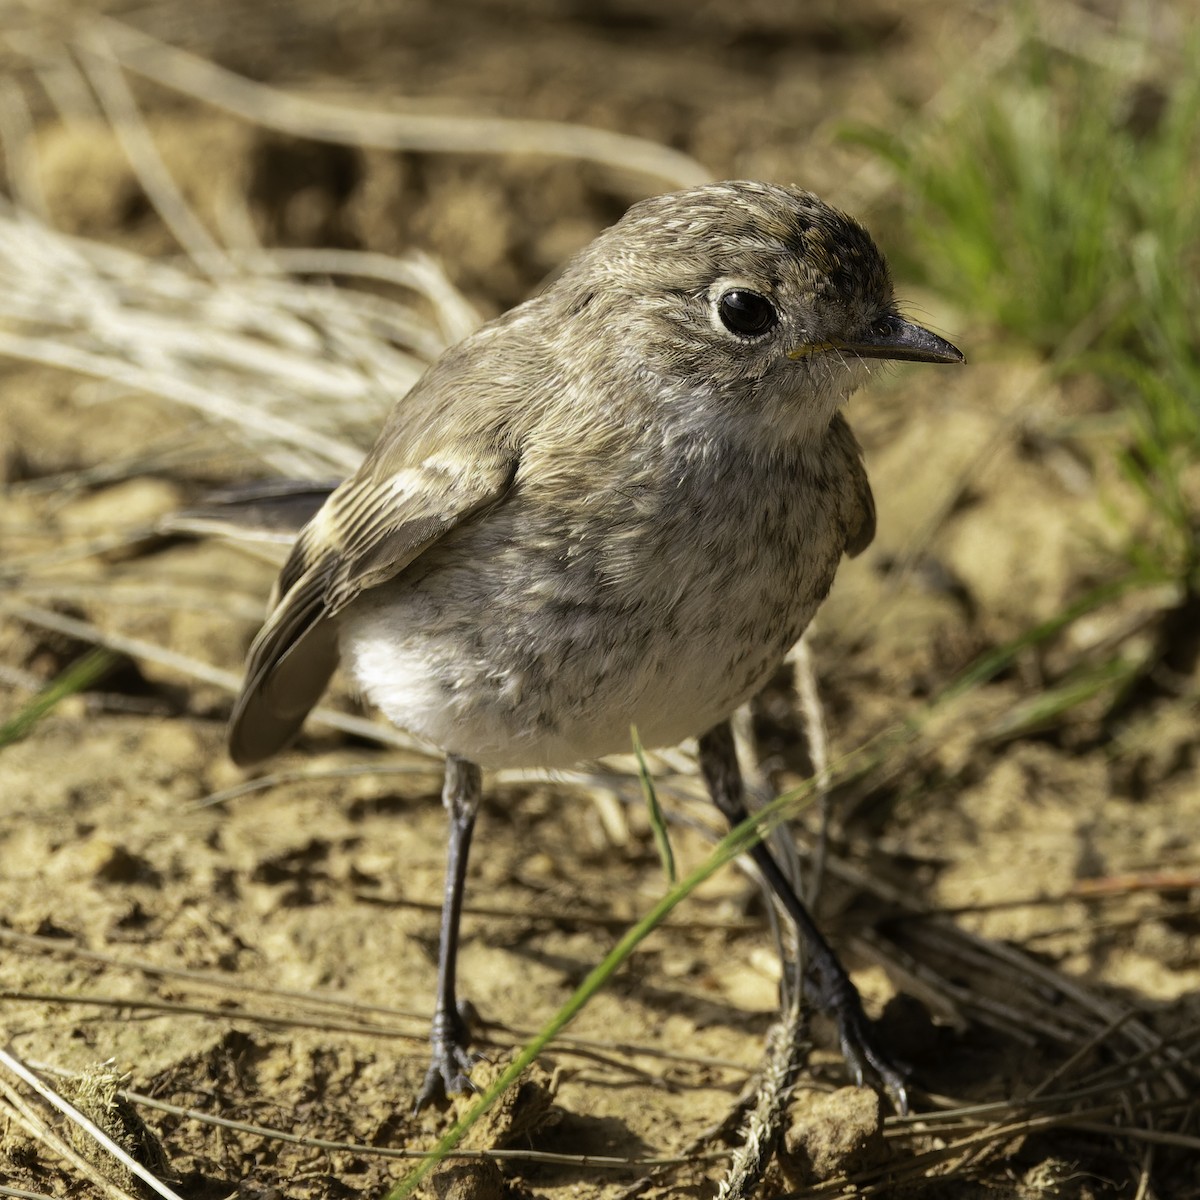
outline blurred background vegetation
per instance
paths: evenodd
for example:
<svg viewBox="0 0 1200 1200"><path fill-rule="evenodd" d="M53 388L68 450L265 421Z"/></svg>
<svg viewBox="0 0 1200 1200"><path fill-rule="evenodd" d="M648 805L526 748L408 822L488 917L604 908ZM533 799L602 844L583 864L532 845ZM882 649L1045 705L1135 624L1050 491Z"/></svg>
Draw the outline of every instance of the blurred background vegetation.
<svg viewBox="0 0 1200 1200"><path fill-rule="evenodd" d="M1094 678L1115 690L1114 705L1164 667L1174 675L1194 664L1200 623L1200 246L1200 72L1172 70L1145 45L1129 41L1102 54L1097 46L1065 50L1043 39L1034 8L1026 8L1016 24L1020 42L1011 62L964 98L960 110L947 119L919 115L898 133L867 127L850 134L894 168L901 190L899 205L901 269L989 323L993 354L1020 346L1040 354L1057 380L1087 378L1102 388L1115 423L1097 422L1078 430L1091 445L1108 445L1146 505L1124 524L1116 588L1172 586L1176 597L1150 656L1093 664ZM1182 63L1198 60L1200 39L1192 28L1178 47ZM1095 595L1097 605L1111 598L1110 586Z"/></svg>

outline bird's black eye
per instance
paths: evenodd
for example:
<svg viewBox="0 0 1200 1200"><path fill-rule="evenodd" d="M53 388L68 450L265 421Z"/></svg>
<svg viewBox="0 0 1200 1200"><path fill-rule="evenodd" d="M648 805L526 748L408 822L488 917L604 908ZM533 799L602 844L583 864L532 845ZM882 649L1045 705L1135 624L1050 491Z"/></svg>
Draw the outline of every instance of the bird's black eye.
<svg viewBox="0 0 1200 1200"><path fill-rule="evenodd" d="M720 296L717 307L722 324L732 333L742 336L752 337L764 335L778 323L778 315L771 301L762 295L752 291L738 288L729 290Z"/></svg>

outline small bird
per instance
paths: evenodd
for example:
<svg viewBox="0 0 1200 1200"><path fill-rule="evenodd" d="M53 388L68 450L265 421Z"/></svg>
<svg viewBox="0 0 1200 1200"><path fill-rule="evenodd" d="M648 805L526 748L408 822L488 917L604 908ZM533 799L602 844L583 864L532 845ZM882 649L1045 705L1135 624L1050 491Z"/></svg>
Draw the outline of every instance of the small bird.
<svg viewBox="0 0 1200 1200"><path fill-rule="evenodd" d="M878 360L961 363L959 349L899 315L886 262L864 227L803 189L733 180L643 200L578 254L546 289L446 351L395 406L360 469L334 489L300 532L276 586L271 612L251 647L229 734L232 759L252 765L290 742L342 659L356 685L391 721L446 753L443 800L449 815L448 856L430 1065L417 1104L470 1087L469 1035L456 994L456 952L467 860L485 768L553 768L628 749L631 724L649 748L698 737L700 768L715 804L732 824L747 816L729 715L768 681L828 593L842 554L857 555L874 537L875 509L860 450L841 409ZM810 991L837 1022L844 1054L860 1081L868 1067L904 1102L904 1080L879 1045L854 986L765 845L752 856L796 924L808 955Z"/></svg>

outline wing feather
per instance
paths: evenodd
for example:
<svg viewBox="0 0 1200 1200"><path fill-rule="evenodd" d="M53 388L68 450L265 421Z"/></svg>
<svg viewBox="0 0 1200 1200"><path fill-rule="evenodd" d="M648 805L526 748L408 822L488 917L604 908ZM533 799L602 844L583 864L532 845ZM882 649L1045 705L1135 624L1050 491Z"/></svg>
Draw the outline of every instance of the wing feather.
<svg viewBox="0 0 1200 1200"><path fill-rule="evenodd" d="M835 415L830 427L831 438L843 461L839 465L839 474L844 473L850 507L846 514L847 534L845 553L850 557L855 557L864 551L873 541L876 530L876 509L861 449L854 434L841 412Z"/></svg>
<svg viewBox="0 0 1200 1200"><path fill-rule="evenodd" d="M231 757L241 765L257 762L281 749L294 735L324 690L337 664L335 616L364 591L395 577L432 545L465 520L502 499L516 474L517 454L510 448L475 446L459 460L429 459L415 466L395 466L373 455L358 473L335 490L299 536L277 583L273 609L250 649L244 686L234 708L229 737Z"/></svg>

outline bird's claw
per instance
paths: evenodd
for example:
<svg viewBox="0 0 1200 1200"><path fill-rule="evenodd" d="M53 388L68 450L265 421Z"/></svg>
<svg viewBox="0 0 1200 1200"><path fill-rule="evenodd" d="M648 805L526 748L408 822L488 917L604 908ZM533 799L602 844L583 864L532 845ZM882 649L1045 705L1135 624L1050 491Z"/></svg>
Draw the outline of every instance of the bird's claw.
<svg viewBox="0 0 1200 1200"><path fill-rule="evenodd" d="M900 1116L907 1115L909 1110L906 1078L908 1070L884 1053L876 1043L876 1029L860 1010L861 1022L846 1023L837 1015L839 1039L842 1052L858 1086L863 1086L869 1074L876 1077L891 1098Z"/></svg>
<svg viewBox="0 0 1200 1200"><path fill-rule="evenodd" d="M433 1058L424 1078L422 1086L416 1098L413 1111L415 1115L430 1104L455 1094L478 1092L478 1088L471 1079L468 1072L481 1056L472 1054L457 1046L439 1048L435 1046Z"/></svg>
<svg viewBox="0 0 1200 1200"><path fill-rule="evenodd" d="M817 986L817 1003L836 1023L841 1051L857 1085L861 1086L872 1076L882 1084L900 1115L908 1115L907 1079L910 1069L881 1048L877 1027L864 1012L858 992L848 977L842 977L831 987Z"/></svg>
<svg viewBox="0 0 1200 1200"><path fill-rule="evenodd" d="M469 1072L476 1063L484 1060L484 1055L467 1051L466 1046L470 1039L467 1023L459 1012L449 1014L441 1013L435 1014L431 1036L432 1058L414 1105L414 1115L433 1102L457 1094L479 1092L478 1088L471 1079Z"/></svg>

